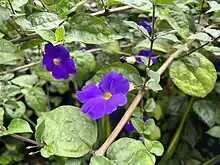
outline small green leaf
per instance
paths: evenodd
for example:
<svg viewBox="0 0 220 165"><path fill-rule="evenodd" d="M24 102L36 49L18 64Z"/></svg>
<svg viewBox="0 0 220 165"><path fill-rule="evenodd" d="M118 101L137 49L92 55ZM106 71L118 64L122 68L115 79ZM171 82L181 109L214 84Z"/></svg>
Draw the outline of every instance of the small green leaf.
<svg viewBox="0 0 220 165"><path fill-rule="evenodd" d="M141 141L129 138L121 138L113 143L108 149L107 152L107 158L109 158L111 160L119 160L123 162L127 163L127 165L132 165L136 164L141 165L154 165L155 161L155 157L151 154L143 144Z"/></svg>
<svg viewBox="0 0 220 165"><path fill-rule="evenodd" d="M8 128L9 129L3 132L0 132L0 136L4 136L17 133L32 133L32 131L28 123L24 120L18 118L14 119L13 119L9 125Z"/></svg>
<svg viewBox="0 0 220 165"><path fill-rule="evenodd" d="M23 102L19 101L17 103L19 107L14 109L6 108L6 111L9 116L13 118L19 118L23 117L24 113L25 115L26 108L25 104Z"/></svg>
<svg viewBox="0 0 220 165"><path fill-rule="evenodd" d="M107 158L103 156L95 156L91 158L91 165L117 165L111 161Z"/></svg>
<svg viewBox="0 0 220 165"><path fill-rule="evenodd" d="M161 5L162 4L171 5L175 5L175 1L174 3L173 0L154 0L155 2L155 4Z"/></svg>
<svg viewBox="0 0 220 165"><path fill-rule="evenodd" d="M216 46L205 46L207 47L203 47L208 51L212 53L212 54L216 56L220 56L220 48Z"/></svg>
<svg viewBox="0 0 220 165"><path fill-rule="evenodd" d="M32 74L33 75L22 75L15 78L11 80L12 83L21 87L30 87L37 83L38 79L36 75Z"/></svg>
<svg viewBox="0 0 220 165"><path fill-rule="evenodd" d="M184 63L183 60L175 60L170 66L169 71L171 79L172 79L176 86L186 94L198 97L204 97L213 90L217 77L215 68L211 62L205 57L202 54L198 53L194 53L189 56L195 56L199 58L200 60L200 66L196 68L194 67L189 66Z"/></svg>
<svg viewBox="0 0 220 165"><path fill-rule="evenodd" d="M142 119L136 118L132 118L131 120L132 124L137 131L138 133L143 134L145 130L145 123Z"/></svg>
<svg viewBox="0 0 220 165"><path fill-rule="evenodd" d="M71 55L74 59L74 60L76 63L77 68L76 79L77 82L81 83L85 80L88 79L89 73L93 72L95 70L96 66L96 62L94 56L94 55L86 51L74 51Z"/></svg>
<svg viewBox="0 0 220 165"><path fill-rule="evenodd" d="M116 4L124 4L132 7L135 8L145 11L149 11L152 7L152 2L151 4L150 0L109 0L107 4L109 6Z"/></svg>
<svg viewBox="0 0 220 165"><path fill-rule="evenodd" d="M193 109L200 118L210 127L214 125L215 121L215 110L211 101L207 100L198 100L196 101L195 101L193 105Z"/></svg>
<svg viewBox="0 0 220 165"><path fill-rule="evenodd" d="M204 28L203 30L207 33L214 37L215 38L216 38L220 36L220 30L208 28Z"/></svg>
<svg viewBox="0 0 220 165"><path fill-rule="evenodd" d="M145 129L144 134L149 135L155 130L155 125L156 127L154 120L152 119L148 119L145 123Z"/></svg>
<svg viewBox="0 0 220 165"><path fill-rule="evenodd" d="M220 126L215 126L211 128L210 128L207 132L205 132L211 136L218 138L220 138Z"/></svg>
<svg viewBox="0 0 220 165"><path fill-rule="evenodd" d="M200 65L200 58L196 56L188 56L183 59L183 60L186 65L192 67L198 68Z"/></svg>
<svg viewBox="0 0 220 165"><path fill-rule="evenodd" d="M140 26L136 23L132 21L122 21L125 23L129 26L138 31L146 37L148 37L149 39L150 36L147 30L142 26Z"/></svg>
<svg viewBox="0 0 220 165"><path fill-rule="evenodd" d="M164 148L162 144L158 141L152 141L151 143L152 145L152 149L151 147L150 152L156 155L157 156L161 156L163 153L164 152Z"/></svg>
<svg viewBox="0 0 220 165"><path fill-rule="evenodd" d="M0 25L1 25L10 18L10 11L7 9L0 6Z"/></svg>
<svg viewBox="0 0 220 165"><path fill-rule="evenodd" d="M213 1L207 1L207 4L208 2L211 8L205 13L210 13L211 12L220 10L220 4L217 3L219 2Z"/></svg>
<svg viewBox="0 0 220 165"><path fill-rule="evenodd" d="M67 165L81 165L82 159L80 158L76 159L70 159L64 164Z"/></svg>
<svg viewBox="0 0 220 165"><path fill-rule="evenodd" d="M148 99L144 107L144 110L147 112L153 112L155 110L156 106L155 102L153 98L149 98L151 99Z"/></svg>
<svg viewBox="0 0 220 165"><path fill-rule="evenodd" d="M31 88L25 91L23 91L25 95L25 100L28 106L29 106L33 109L38 112L41 112L46 111L46 98L45 93L43 89L38 87L34 87L36 88Z"/></svg>
<svg viewBox="0 0 220 165"><path fill-rule="evenodd" d="M103 19L84 13L76 13L70 20L71 30L70 30L66 32L65 40L68 44L69 43L76 41L91 44L102 44L115 41L116 40L123 38L117 34Z"/></svg>
<svg viewBox="0 0 220 165"><path fill-rule="evenodd" d="M62 41L64 38L65 34L65 30L63 26L59 27L58 27L55 32L56 40L57 41Z"/></svg>
<svg viewBox="0 0 220 165"><path fill-rule="evenodd" d="M198 32L198 33L190 35L188 38L188 39L193 40L197 40L207 42L209 42L213 39L207 34L202 32Z"/></svg>
<svg viewBox="0 0 220 165"><path fill-rule="evenodd" d="M39 30L34 31L41 36L41 38L45 40L45 41L54 42L56 41L56 38L54 32L48 29L43 29Z"/></svg>
<svg viewBox="0 0 220 165"><path fill-rule="evenodd" d="M41 151L42 156L47 157L53 155L76 158L80 157L86 154L92 150L92 146L95 142L97 138L97 129L96 122L92 120L85 114L83 114L79 108L72 106L61 106L49 112L43 113L40 117L37 122L36 132L35 136L39 142L47 144ZM41 126L42 123L44 123L42 127Z"/></svg>
<svg viewBox="0 0 220 165"><path fill-rule="evenodd" d="M142 78L141 78L139 73L136 68L130 65L124 63L116 62L109 65L104 65L101 69L97 71L94 77L88 82L87 83L91 82L98 83L99 83L103 75L109 71L115 71L123 74L124 77L128 78L129 81L132 85L131 84L130 86L130 90L133 90L132 86L135 87L142 84Z"/></svg>
<svg viewBox="0 0 220 165"><path fill-rule="evenodd" d="M21 7L27 3L29 1L27 0L12 0L12 2L11 2L14 9L18 11L21 11L20 7Z"/></svg>
<svg viewBox="0 0 220 165"><path fill-rule="evenodd" d="M0 65L3 64L5 64L12 61L16 60L23 59L23 56L17 51L17 47L9 41L2 39L0 39Z"/></svg>

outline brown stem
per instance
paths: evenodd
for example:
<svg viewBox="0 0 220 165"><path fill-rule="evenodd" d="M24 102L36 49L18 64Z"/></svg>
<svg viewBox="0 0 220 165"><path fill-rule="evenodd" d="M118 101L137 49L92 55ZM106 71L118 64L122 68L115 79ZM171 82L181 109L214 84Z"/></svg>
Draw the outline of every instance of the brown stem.
<svg viewBox="0 0 220 165"><path fill-rule="evenodd" d="M140 89L138 93L129 107L124 115L121 119L118 124L115 128L111 134L101 147L94 153L94 155L99 156L103 156L108 148L113 142L119 134L121 130L122 130L124 126L130 118L134 110L137 106L143 97L147 92L149 90L147 87L144 89ZM184 44L183 48L178 50L171 55L169 57L163 65L159 68L157 72L161 75L162 75L172 62L174 59L182 53L184 52L185 45Z"/></svg>

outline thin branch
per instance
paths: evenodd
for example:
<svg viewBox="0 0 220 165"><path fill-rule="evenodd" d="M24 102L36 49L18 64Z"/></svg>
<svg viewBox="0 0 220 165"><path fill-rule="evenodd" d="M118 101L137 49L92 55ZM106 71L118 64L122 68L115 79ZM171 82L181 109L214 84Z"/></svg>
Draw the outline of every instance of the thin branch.
<svg viewBox="0 0 220 165"><path fill-rule="evenodd" d="M146 94L149 89L147 87L144 89L140 89L138 92L138 93L129 107L122 118L121 119L118 124L112 132L111 134L101 147L94 153L94 155L99 156L103 156L108 148L113 142L117 137L119 133L120 133L124 126L130 118L134 110L142 99L145 94ZM182 53L184 52L185 45L184 44L183 48L178 49L176 52L169 56L169 57L163 65L159 68L157 72L161 75L162 75L172 62L172 61Z"/></svg>
<svg viewBox="0 0 220 165"><path fill-rule="evenodd" d="M205 0L202 0L200 11L200 14L198 20L198 24L200 24L201 20L203 7L205 2Z"/></svg>
<svg viewBox="0 0 220 165"><path fill-rule="evenodd" d="M38 33L34 33L29 35L28 36L16 38L11 40L11 42L16 44L17 43L24 42L32 39L39 38L40 38L40 35L36 34ZM118 7L113 9L109 9L108 12L108 14L112 14L127 10L132 9L132 7L130 6L121 6L123 7ZM96 13L91 13L91 15L96 16L100 16L104 14L105 14L105 10L101 10L103 11L94 12Z"/></svg>
<svg viewBox="0 0 220 165"><path fill-rule="evenodd" d="M24 69L29 68L36 65L40 63L40 61L37 62L33 63L32 63L25 65L17 67L13 69L1 72L0 71L0 75L5 75L3 74L11 73Z"/></svg>
<svg viewBox="0 0 220 165"><path fill-rule="evenodd" d="M155 33L155 18L156 6L153 2L153 9L152 24L152 29L150 41L151 42L150 47L150 53L149 57L148 64L145 69L146 72L144 84L143 88L145 88L145 86L148 80L147 69L148 68L150 67L152 55L153 53L153 46L155 39L155 35L154 37Z"/></svg>
<svg viewBox="0 0 220 165"><path fill-rule="evenodd" d="M220 162L220 154L218 154L218 155L204 163L201 165L214 165Z"/></svg>
<svg viewBox="0 0 220 165"><path fill-rule="evenodd" d="M50 11L49 10L45 4L42 0L39 0L43 6L46 10L46 11Z"/></svg>
<svg viewBox="0 0 220 165"><path fill-rule="evenodd" d="M8 0L10 8L11 8L12 12L12 14L16 14L14 10L10 0Z"/></svg>

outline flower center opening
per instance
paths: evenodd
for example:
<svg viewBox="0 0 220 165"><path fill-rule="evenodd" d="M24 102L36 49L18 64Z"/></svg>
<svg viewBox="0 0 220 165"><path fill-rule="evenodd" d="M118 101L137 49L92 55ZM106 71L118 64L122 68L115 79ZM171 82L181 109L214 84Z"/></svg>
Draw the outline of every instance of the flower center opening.
<svg viewBox="0 0 220 165"><path fill-rule="evenodd" d="M111 98L112 94L109 92L105 92L104 94L104 98L107 100L109 100Z"/></svg>
<svg viewBox="0 0 220 165"><path fill-rule="evenodd" d="M56 59L53 59L53 61L55 65L59 65L60 64L60 60L58 58L54 58Z"/></svg>

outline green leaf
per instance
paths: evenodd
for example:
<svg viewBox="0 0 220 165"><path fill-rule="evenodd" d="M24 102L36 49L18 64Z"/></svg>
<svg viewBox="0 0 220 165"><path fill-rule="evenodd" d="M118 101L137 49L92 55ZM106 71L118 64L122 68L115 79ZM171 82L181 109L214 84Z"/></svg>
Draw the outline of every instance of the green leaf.
<svg viewBox="0 0 220 165"><path fill-rule="evenodd" d="M203 48L207 49L206 50L212 53L214 54L212 55L220 56L220 48L215 46L207 46Z"/></svg>
<svg viewBox="0 0 220 165"><path fill-rule="evenodd" d="M65 34L65 30L63 26L59 27L58 27L55 32L56 40L57 41L62 41L64 38Z"/></svg>
<svg viewBox="0 0 220 165"><path fill-rule="evenodd" d="M156 106L155 102L153 98L149 98L151 99L148 99L144 107L144 110L147 112L153 112L155 110Z"/></svg>
<svg viewBox="0 0 220 165"><path fill-rule="evenodd" d="M137 131L138 133L143 134L145 130L145 123L142 119L136 118L131 118L131 120L132 124Z"/></svg>
<svg viewBox="0 0 220 165"><path fill-rule="evenodd" d="M154 0L155 2L155 4L161 5L161 4L174 5L175 5L175 1L174 3L173 0Z"/></svg>
<svg viewBox="0 0 220 165"><path fill-rule="evenodd" d="M4 110L1 106L0 108L0 125L1 127L4 123Z"/></svg>
<svg viewBox="0 0 220 165"><path fill-rule="evenodd" d="M147 30L142 26L140 26L136 23L132 21L122 21L125 23L129 26L138 31L146 37L150 38L150 36Z"/></svg>
<svg viewBox="0 0 220 165"><path fill-rule="evenodd" d="M88 1L84 0L62 0L58 3L57 7L57 11L58 9L59 11L63 17L66 16L72 12L73 12L80 6L86 3Z"/></svg>
<svg viewBox="0 0 220 165"><path fill-rule="evenodd" d="M156 126L154 120L152 119L148 119L145 123L145 129L144 134L149 135L153 132L154 132Z"/></svg>
<svg viewBox="0 0 220 165"><path fill-rule="evenodd" d="M170 65L169 72L171 78L177 87L185 93L189 95L195 96L198 97L204 97L213 90L216 80L217 77L215 68L211 62L205 57L202 54L198 53L193 53L193 54L189 56L195 56L200 58L200 66L196 68L194 67L189 66L184 63L183 60L176 60Z"/></svg>
<svg viewBox="0 0 220 165"><path fill-rule="evenodd" d="M10 11L7 9L0 6L0 25L1 25L10 18Z"/></svg>
<svg viewBox="0 0 220 165"><path fill-rule="evenodd" d="M72 29L66 32L65 40L68 44L69 43L76 41L91 44L102 44L115 41L116 40L123 38L117 34L103 19L84 13L77 13L79 14L75 14L69 21Z"/></svg>
<svg viewBox="0 0 220 165"><path fill-rule="evenodd" d="M57 80L54 78L53 77L50 72L47 71L45 67L40 64L41 65L36 65L38 66L34 67L34 69L39 78L46 81L55 82L59 81L60 82L64 80Z"/></svg>
<svg viewBox="0 0 220 165"><path fill-rule="evenodd" d="M92 150L92 146L95 142L97 138L97 129L96 122L92 120L86 115L81 112L79 108L72 106L61 106L49 112L43 113L37 122L36 132L35 136L39 142L47 144L41 151L42 156L47 157L53 155L68 157L72 157L75 158L80 157ZM44 123L44 128L40 127L42 123Z"/></svg>
<svg viewBox="0 0 220 165"><path fill-rule="evenodd" d="M205 132L211 136L218 138L220 138L220 126L215 126L211 128L210 128L207 132Z"/></svg>
<svg viewBox="0 0 220 165"><path fill-rule="evenodd" d="M220 82L216 82L215 86L215 90L219 95L220 93Z"/></svg>
<svg viewBox="0 0 220 165"><path fill-rule="evenodd" d="M95 70L96 66L96 62L93 54L88 52L89 51L80 51L78 50L71 53L71 55L74 59L74 60L76 63L77 68L76 79L77 82L81 83L85 80L88 79L89 73L93 72Z"/></svg>
<svg viewBox="0 0 220 165"><path fill-rule="evenodd" d="M41 36L41 38L47 41L52 42L52 43L56 41L56 38L54 32L48 29L43 29L39 30L34 31Z"/></svg>
<svg viewBox="0 0 220 165"><path fill-rule="evenodd" d="M13 118L19 118L23 117L24 113L25 115L26 108L25 104L23 102L19 101L17 103L19 107L14 109L6 108L6 111L9 116Z"/></svg>
<svg viewBox="0 0 220 165"><path fill-rule="evenodd" d="M198 32L198 33L190 35L188 38L188 39L193 40L197 40L201 41L210 42L212 40L210 36L207 34L202 32Z"/></svg>
<svg viewBox="0 0 220 165"><path fill-rule="evenodd" d="M25 95L25 100L28 106L29 106L33 109L38 112L41 112L46 111L46 98L45 93L43 89L38 87L34 87L36 88L33 88L23 91Z"/></svg>
<svg viewBox="0 0 220 165"><path fill-rule="evenodd" d="M24 120L17 118L15 119L13 119L9 125L8 128L9 129L3 132L0 132L0 137L3 136L9 135L17 133L32 133L32 131L28 123L29 122L27 122Z"/></svg>
<svg viewBox="0 0 220 165"><path fill-rule="evenodd" d="M196 56L187 56L183 59L182 59L184 63L188 66L198 68L200 65L200 58Z"/></svg>
<svg viewBox="0 0 220 165"><path fill-rule="evenodd" d="M147 87L155 92L157 92L161 90L162 90L162 88L159 84L160 80L160 75L159 73L152 70L147 70L147 73L150 78L146 84Z"/></svg>
<svg viewBox="0 0 220 165"><path fill-rule="evenodd" d="M198 100L196 101L195 101L193 105L193 109L198 116L210 127L214 125L215 121L215 110L213 106L213 103L211 101L207 100Z"/></svg>
<svg viewBox="0 0 220 165"><path fill-rule="evenodd" d="M32 31L46 29L52 29L58 27L61 22L63 22L63 19L59 18L59 16L55 14L46 12L37 12L33 14L29 16L28 15L27 21L29 21L31 26L31 27L27 28Z"/></svg>
<svg viewBox="0 0 220 165"><path fill-rule="evenodd" d="M220 35L220 30L207 28L203 28L204 31L209 34L215 38L219 37Z"/></svg>
<svg viewBox="0 0 220 165"><path fill-rule="evenodd" d="M165 20L173 29L177 31L180 36L184 39L187 39L190 30L189 29L189 24L187 20L187 18L184 12L183 12L177 7L168 7L170 8L166 8L159 13L158 13L157 17L158 16L160 20Z"/></svg>
<svg viewBox="0 0 220 165"><path fill-rule="evenodd" d="M157 156L161 156L163 154L164 150L164 148L162 144L158 141L153 141L151 142L152 148L151 146L150 152L156 155Z"/></svg>
<svg viewBox="0 0 220 165"><path fill-rule="evenodd" d="M36 84L38 80L37 76L33 74L31 75L22 75L15 78L11 80L12 83L21 87L30 87Z"/></svg>
<svg viewBox="0 0 220 165"><path fill-rule="evenodd" d="M111 161L107 158L103 156L95 156L91 158L91 165L117 165Z"/></svg>
<svg viewBox="0 0 220 165"><path fill-rule="evenodd" d="M5 89L7 92L7 97L13 97L20 93L21 93L21 91L19 87L14 85L7 85L6 84Z"/></svg>
<svg viewBox="0 0 220 165"><path fill-rule="evenodd" d="M76 159L70 159L64 164L67 165L81 165L82 159L80 158Z"/></svg>
<svg viewBox="0 0 220 165"><path fill-rule="evenodd" d="M181 41L175 36L177 35L171 34L167 34L164 32L159 32L157 37L163 39L164 39L177 43L181 43Z"/></svg>
<svg viewBox="0 0 220 165"><path fill-rule="evenodd" d="M18 11L21 11L20 7L21 7L27 3L29 1L27 0L12 0L12 2L11 2L14 9Z"/></svg>
<svg viewBox="0 0 220 165"><path fill-rule="evenodd" d="M109 65L104 65L106 66L101 67L101 69L96 72L95 76L88 82L87 83L91 82L98 83L99 83L103 75L104 74L110 71L115 71L123 74L124 77L128 78L129 82L131 83L130 86L130 90L133 90L133 88L134 87L138 86L142 84L142 79L139 74L139 73L136 68L130 65L121 63L120 62L116 62ZM133 85L133 87L131 86Z"/></svg>
<svg viewBox="0 0 220 165"><path fill-rule="evenodd" d="M219 2L213 1L207 1L207 4L208 2L211 8L205 13L210 13L211 12L220 10L220 4L217 3Z"/></svg>
<svg viewBox="0 0 220 165"><path fill-rule="evenodd" d="M148 0L109 0L107 4L109 6L116 4L124 4L132 7L135 8L145 11L149 11L152 7L152 3Z"/></svg>
<svg viewBox="0 0 220 165"><path fill-rule="evenodd" d="M136 164L141 165L154 165L155 161L155 157L151 154L149 152L145 146L143 145L141 141L132 139L130 138L121 138L113 143L108 149L107 152L107 157L111 160L119 160L128 164L128 165L132 165Z"/></svg>
<svg viewBox="0 0 220 165"><path fill-rule="evenodd" d="M23 59L23 56L17 51L17 47L9 41L2 39L0 39L0 65L3 64L5 64L12 61L16 60Z"/></svg>

